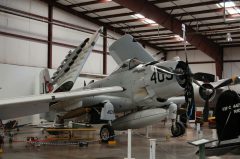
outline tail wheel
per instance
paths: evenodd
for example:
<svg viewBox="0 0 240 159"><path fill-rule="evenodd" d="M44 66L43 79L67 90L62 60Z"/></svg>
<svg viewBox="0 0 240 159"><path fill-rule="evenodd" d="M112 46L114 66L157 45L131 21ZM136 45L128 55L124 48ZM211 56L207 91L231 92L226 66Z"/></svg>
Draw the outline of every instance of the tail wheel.
<svg viewBox="0 0 240 159"><path fill-rule="evenodd" d="M177 137L183 135L185 132L185 125L184 127L183 123L179 122L176 122L175 125L172 125L171 130L173 137Z"/></svg>
<svg viewBox="0 0 240 159"><path fill-rule="evenodd" d="M102 142L107 143L109 141L114 140L114 134L115 136L113 128L109 125L103 125L100 131L100 137L102 141Z"/></svg>

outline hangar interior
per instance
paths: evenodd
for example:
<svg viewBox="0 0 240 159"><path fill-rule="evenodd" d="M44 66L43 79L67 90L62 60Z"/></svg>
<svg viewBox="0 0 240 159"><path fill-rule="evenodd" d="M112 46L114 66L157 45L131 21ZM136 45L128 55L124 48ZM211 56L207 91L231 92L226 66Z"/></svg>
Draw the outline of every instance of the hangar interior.
<svg viewBox="0 0 240 159"><path fill-rule="evenodd" d="M204 72L215 75L220 79L228 78L239 75L240 65L240 0L225 1L221 0L142 0L136 1L128 0L0 0L0 98L8 98L33 95L38 95L40 91L39 73L44 68L48 68L51 76L54 73L68 53L93 34L99 27L103 26L103 33L98 40L84 66L79 77L74 85L73 89L83 87L85 83L89 83L92 79L99 80L111 74L118 66L109 53L109 47L118 39L125 34L129 34L145 48L155 60L159 62L173 59L178 57L185 62L186 58L184 47L182 24L185 24L187 41L186 45L188 62L192 72ZM121 136L116 146L95 146L90 150L85 149L80 152L71 152L71 147L59 147L60 152L42 153L49 148L42 148L38 158L59 158L65 158L69 157L76 158L103 158L121 158L126 157L127 151L126 136ZM161 154L166 158L199 158L193 151L198 149L188 145L187 141L197 138L194 128L190 129L183 137L161 141L157 144L157 158L161 158ZM144 140L135 134L133 142L135 158L148 158L148 140ZM46 115L37 115L16 118L20 124L28 123L39 124ZM150 130L155 138L164 138L169 130L168 128L161 129L162 124L156 125ZM18 144L16 155L24 159L28 154L33 157L32 150L25 150L24 146ZM14 158L14 153L6 148L5 158ZM238 155L225 155L216 158L238 158ZM239 86L235 85L230 87L239 93ZM202 111L204 105L197 105L197 110ZM136 130L137 134L142 134L146 129ZM211 135L211 130L207 129L203 131ZM168 149L161 149L166 145ZM179 150L183 145L187 147ZM58 150L54 145L52 149ZM91 157L92 153L97 155ZM173 153L170 149L175 149ZM101 155L99 151L104 151ZM170 155L169 151L175 155ZM187 151L189 154L184 155Z"/></svg>

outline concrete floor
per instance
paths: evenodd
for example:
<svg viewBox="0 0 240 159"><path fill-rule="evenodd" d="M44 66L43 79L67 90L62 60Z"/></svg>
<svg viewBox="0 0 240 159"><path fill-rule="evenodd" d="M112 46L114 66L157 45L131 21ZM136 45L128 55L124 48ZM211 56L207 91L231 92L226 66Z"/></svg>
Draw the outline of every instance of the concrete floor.
<svg viewBox="0 0 240 159"><path fill-rule="evenodd" d="M65 159L69 158L74 159L122 159L127 156L127 136L126 132L116 132L119 136L116 137L117 145L100 144L97 142L93 142L89 143L88 147L80 147L77 145L42 145L38 147L29 145L24 142L13 142L12 144L8 144L7 137L5 137L5 143L3 148L4 152L0 155L0 159ZM198 148L191 145L186 142L191 141L197 139L197 135L196 131L192 128L188 128L186 133L184 136L176 138L169 138L170 134L170 129L168 126L162 127L164 125L161 124L152 126L152 131L150 131L149 136L157 139L156 155L156 159L196 159L200 157L196 153ZM134 130L132 138L132 157L139 159L149 159L149 139L146 138L145 129L141 129L139 130ZM215 154L211 152L211 155L205 158L212 159L235 159L240 158L240 148L232 148L226 151L222 149ZM37 136L42 140L46 134L42 134L40 129L27 127L20 130L19 134L17 134L14 138L15 141L26 141L26 136ZM204 138L212 139L212 130L204 127L203 132ZM96 138L92 140L98 140L98 132L91 133L90 136Z"/></svg>

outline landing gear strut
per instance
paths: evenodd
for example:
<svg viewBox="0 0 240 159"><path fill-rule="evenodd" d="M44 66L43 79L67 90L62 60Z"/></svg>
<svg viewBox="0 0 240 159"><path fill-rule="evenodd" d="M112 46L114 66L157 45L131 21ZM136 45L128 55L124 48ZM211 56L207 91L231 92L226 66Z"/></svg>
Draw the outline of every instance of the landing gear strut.
<svg viewBox="0 0 240 159"><path fill-rule="evenodd" d="M102 142L107 143L109 141L110 141L114 140L114 136L115 134L113 129L112 126L108 125L103 125L100 131L100 137L102 141Z"/></svg>
<svg viewBox="0 0 240 159"><path fill-rule="evenodd" d="M180 122L176 122L176 123L172 125L171 130L173 137L177 137L183 135L185 132L185 128L184 124Z"/></svg>

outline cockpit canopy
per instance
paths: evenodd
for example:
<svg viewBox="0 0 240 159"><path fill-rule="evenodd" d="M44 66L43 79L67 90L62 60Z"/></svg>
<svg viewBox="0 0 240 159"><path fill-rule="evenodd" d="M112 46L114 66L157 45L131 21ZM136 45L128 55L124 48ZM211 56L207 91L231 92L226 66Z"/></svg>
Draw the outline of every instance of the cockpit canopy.
<svg viewBox="0 0 240 159"><path fill-rule="evenodd" d="M135 58L131 59L129 59L123 62L120 66L115 72L114 70L114 73L118 72L122 72L128 70L130 70L136 67L140 64L143 64L143 62Z"/></svg>

